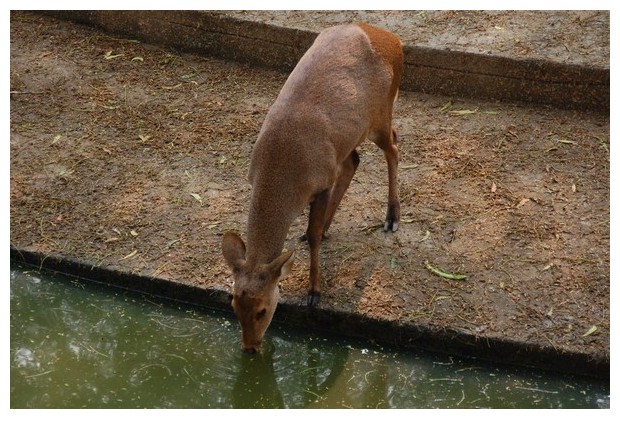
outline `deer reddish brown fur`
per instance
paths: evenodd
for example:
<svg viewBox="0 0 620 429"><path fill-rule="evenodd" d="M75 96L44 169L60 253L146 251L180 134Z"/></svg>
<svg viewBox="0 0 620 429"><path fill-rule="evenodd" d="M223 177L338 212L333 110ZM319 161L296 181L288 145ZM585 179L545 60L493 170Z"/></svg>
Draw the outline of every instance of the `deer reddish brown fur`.
<svg viewBox="0 0 620 429"><path fill-rule="evenodd" d="M356 149L367 137L384 151L388 169L388 207L384 231L397 231L400 212L397 179L398 150L396 143L396 133L392 127L392 111L403 69L403 51L399 38L391 33L366 24L351 24L328 28L321 33L293 70L265 118L253 151L249 173L252 190L247 228L247 244L234 232L225 232L222 242L223 256L233 271L234 280L232 306L241 326L243 350L252 353L260 349L265 332L271 321L279 298L278 282L291 270L295 251L282 252L290 226L306 205L311 204L306 236L310 249L310 284L308 305L317 305L321 291L321 278L319 260L320 244L332 221L335 212L359 164Z"/></svg>

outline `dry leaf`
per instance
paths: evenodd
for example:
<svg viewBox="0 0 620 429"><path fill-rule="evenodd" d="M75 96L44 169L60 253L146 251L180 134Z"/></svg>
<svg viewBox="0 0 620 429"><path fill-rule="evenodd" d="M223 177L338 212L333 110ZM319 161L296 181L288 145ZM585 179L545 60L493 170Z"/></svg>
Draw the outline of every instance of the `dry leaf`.
<svg viewBox="0 0 620 429"><path fill-rule="evenodd" d="M425 263L426 268L431 272L443 278L454 280L466 280L468 275L451 273L445 271L442 269L432 266L427 260Z"/></svg>
<svg viewBox="0 0 620 429"><path fill-rule="evenodd" d="M113 54L113 51L111 50L107 52L106 52L104 56L105 59L108 60L109 60L123 56L125 54Z"/></svg>
<svg viewBox="0 0 620 429"><path fill-rule="evenodd" d="M167 243L167 244L165 248L168 250L177 243L181 241L180 239L174 239Z"/></svg>
<svg viewBox="0 0 620 429"><path fill-rule="evenodd" d="M526 204L526 203L530 201L530 199L528 198L524 198L517 204L516 208L519 208Z"/></svg>
<svg viewBox="0 0 620 429"><path fill-rule="evenodd" d="M477 110L463 109L465 110L454 110L450 111L450 114L453 115L464 115L473 114L477 113Z"/></svg>
<svg viewBox="0 0 620 429"><path fill-rule="evenodd" d="M452 101L449 101L438 111L442 112L446 111L448 109L452 106Z"/></svg>
<svg viewBox="0 0 620 429"><path fill-rule="evenodd" d="M190 195L202 205L203 205L203 201L202 197L198 194L194 193L190 193Z"/></svg>
<svg viewBox="0 0 620 429"><path fill-rule="evenodd" d="M597 329L596 325L592 325L588 331L581 336L584 337L591 335L597 331Z"/></svg>
<svg viewBox="0 0 620 429"><path fill-rule="evenodd" d="M139 251L135 250L133 251L127 255L120 259L120 260L124 260L134 257L137 253Z"/></svg>

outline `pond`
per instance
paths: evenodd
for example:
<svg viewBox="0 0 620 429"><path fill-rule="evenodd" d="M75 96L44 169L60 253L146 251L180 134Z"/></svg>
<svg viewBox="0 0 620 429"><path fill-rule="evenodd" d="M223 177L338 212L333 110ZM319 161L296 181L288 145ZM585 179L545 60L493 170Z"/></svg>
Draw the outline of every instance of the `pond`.
<svg viewBox="0 0 620 429"><path fill-rule="evenodd" d="M48 272L39 272L31 267L12 264L10 294L10 408L610 408L610 381L495 366L472 360L385 348L343 338L309 334L275 323L269 328L263 353L251 356L240 353L239 330L233 315L175 303Z"/></svg>

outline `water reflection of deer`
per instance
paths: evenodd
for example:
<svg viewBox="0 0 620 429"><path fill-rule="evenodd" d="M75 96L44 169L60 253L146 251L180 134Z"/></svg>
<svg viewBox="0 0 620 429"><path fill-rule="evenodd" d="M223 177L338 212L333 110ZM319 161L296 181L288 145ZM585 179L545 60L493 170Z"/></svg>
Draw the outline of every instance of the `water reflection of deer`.
<svg viewBox="0 0 620 429"><path fill-rule="evenodd" d="M273 363L273 357L274 347L268 347L260 353L251 355L242 353L240 367L232 392L232 403L234 408L284 408L284 401L277 383Z"/></svg>
<svg viewBox="0 0 620 429"><path fill-rule="evenodd" d="M241 355L240 367L232 391L232 403L234 408L303 408L309 406L319 398L326 394L339 378L348 358L348 350L322 356L315 348L307 351L306 367L298 370L304 374L300 395L295 397L301 398L301 403L285 403L277 382L276 374L273 357L275 349L271 344L260 353L252 355L245 354ZM321 374L325 373L328 368L329 374L322 380Z"/></svg>

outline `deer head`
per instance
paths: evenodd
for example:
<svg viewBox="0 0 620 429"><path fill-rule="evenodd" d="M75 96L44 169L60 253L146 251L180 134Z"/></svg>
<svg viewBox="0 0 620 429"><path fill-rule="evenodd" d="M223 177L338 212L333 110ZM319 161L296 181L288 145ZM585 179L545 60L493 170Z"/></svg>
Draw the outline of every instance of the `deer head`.
<svg viewBox="0 0 620 429"><path fill-rule="evenodd" d="M254 353L260 350L265 333L272 320L279 298L279 291L278 282L290 272L294 258L294 251L288 251L268 263L247 263L246 258L246 249L243 241L235 232L226 232L222 241L222 251L225 261L232 270L234 282L233 289L232 307L241 327L242 333L242 346L244 351L248 353Z"/></svg>

